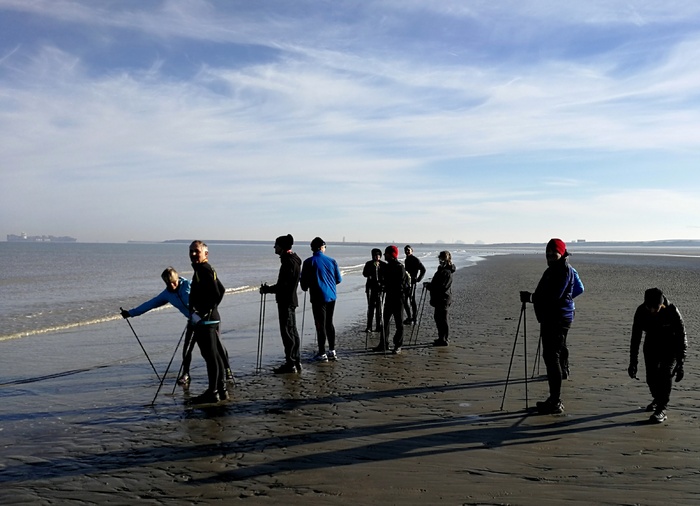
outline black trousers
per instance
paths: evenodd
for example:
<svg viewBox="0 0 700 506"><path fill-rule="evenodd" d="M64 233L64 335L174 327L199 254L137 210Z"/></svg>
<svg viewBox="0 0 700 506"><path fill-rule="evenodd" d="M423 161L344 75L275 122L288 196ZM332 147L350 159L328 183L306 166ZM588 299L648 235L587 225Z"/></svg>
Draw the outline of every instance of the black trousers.
<svg viewBox="0 0 700 506"><path fill-rule="evenodd" d="M195 326L194 331L194 338L206 363L208 379L208 387L210 391L215 391L225 387L225 364L219 352L219 343L218 332L219 324L208 325L200 324Z"/></svg>
<svg viewBox="0 0 700 506"><path fill-rule="evenodd" d="M546 366L549 389L549 397L553 402L557 402L561 400L562 368L562 356L571 322L559 322L557 323L541 323L540 330L540 334L542 341L542 355Z"/></svg>
<svg viewBox="0 0 700 506"><path fill-rule="evenodd" d="M676 364L675 358L669 356L662 351L643 347L646 377L646 382L654 401L657 405L657 409L666 409L669 401L672 388L672 372Z"/></svg>
<svg viewBox="0 0 700 506"><path fill-rule="evenodd" d="M188 326L186 333L183 350L182 375L189 375L192 357L192 352L194 347L195 341L193 337L194 330L192 326ZM217 348L224 363L224 370L229 369L230 368L229 357L227 350L224 346L220 338L220 335L217 329Z"/></svg>
<svg viewBox="0 0 700 506"><path fill-rule="evenodd" d="M300 361L300 337L297 330L296 319L296 308L285 304L278 304L278 312L280 332L285 353L285 359L288 364L294 364Z"/></svg>
<svg viewBox="0 0 700 506"><path fill-rule="evenodd" d="M404 307L406 314L406 318L409 319L416 320L418 311L416 297L416 284L412 282L410 290L405 296L404 301Z"/></svg>
<svg viewBox="0 0 700 506"><path fill-rule="evenodd" d="M381 292L376 289L367 289L366 294L368 307L367 312L367 329L372 330L373 319L378 329L381 324Z"/></svg>
<svg viewBox="0 0 700 506"><path fill-rule="evenodd" d="M333 322L333 317L335 305L335 300L328 302L316 302L312 303L312 310L316 330L318 345L318 351L320 355L326 352L326 340L328 343L328 350L335 350L335 330Z"/></svg>
<svg viewBox="0 0 700 506"><path fill-rule="evenodd" d="M393 318L396 329L393 339L394 348L400 348L403 344L404 325L403 322L403 303L400 297L392 298L386 296L383 315L383 322L382 343L385 348L388 343L388 336L390 328L391 319Z"/></svg>
<svg viewBox="0 0 700 506"><path fill-rule="evenodd" d="M438 333L438 337L440 340L449 341L448 309L445 307L435 307L434 312L434 318L436 325Z"/></svg>

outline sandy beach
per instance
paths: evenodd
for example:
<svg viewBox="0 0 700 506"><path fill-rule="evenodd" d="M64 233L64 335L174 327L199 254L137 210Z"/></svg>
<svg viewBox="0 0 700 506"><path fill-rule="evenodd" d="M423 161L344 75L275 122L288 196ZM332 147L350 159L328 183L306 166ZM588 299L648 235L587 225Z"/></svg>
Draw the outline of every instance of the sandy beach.
<svg viewBox="0 0 700 506"><path fill-rule="evenodd" d="M159 383L135 348L133 360L109 361L96 345L87 348L77 339L39 337L3 343L3 361L8 364L0 386L0 504L209 504L221 500L263 504L563 504L696 504L700 498L700 444L696 337L700 327L700 263L696 258L574 254L571 261L580 273L587 291L576 302L578 315L569 335L571 378L564 382L562 397L566 408L564 415L540 416L527 409L548 396L543 364L535 362L539 329L530 305L515 348L507 395L503 396L520 310L518 290L533 290L546 266L543 255L498 255L455 273L451 313L451 347L434 348L428 344L436 337L431 308L426 307L420 330L401 356L365 352L364 314L351 331L339 336L339 362L307 365L300 376L240 373L231 403L207 410L184 408L184 393L167 382L153 408L149 405ZM626 373L632 317L646 287L660 286L684 315L690 342L685 379L674 386L666 424L649 425L643 408L650 400L645 381L630 379ZM94 332L115 332L111 329L81 328L70 335L83 334L87 343ZM57 368L49 365L59 352L73 358ZM203 385L203 369L199 369L200 382L191 388L197 394ZM275 327L269 328L269 339L279 341ZM527 343L527 365L522 354ZM371 335L370 348L379 337Z"/></svg>

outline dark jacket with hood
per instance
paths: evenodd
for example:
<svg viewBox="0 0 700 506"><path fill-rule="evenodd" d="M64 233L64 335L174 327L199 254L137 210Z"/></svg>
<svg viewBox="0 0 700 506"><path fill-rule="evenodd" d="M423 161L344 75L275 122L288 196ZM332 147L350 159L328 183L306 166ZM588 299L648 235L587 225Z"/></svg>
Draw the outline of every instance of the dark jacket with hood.
<svg viewBox="0 0 700 506"><path fill-rule="evenodd" d="M268 291L275 294L275 299L278 305L282 305L286 307L298 307L298 299L297 290L299 282L302 262L299 256L295 253L291 251L281 253L280 258L281 265L280 267L276 284L268 287Z"/></svg>
<svg viewBox="0 0 700 506"><path fill-rule="evenodd" d="M574 319L574 311L573 292L576 285L576 275L572 267L568 264L567 255L561 258L548 267L543 274L532 297L535 313L539 323L552 324L570 324Z"/></svg>
<svg viewBox="0 0 700 506"><path fill-rule="evenodd" d="M644 303L638 306L634 316L631 340L630 353L632 361L636 362L643 332L645 333L644 344L644 351L645 355L650 353L658 357L659 361L665 360L669 361L676 360L682 364L685 360L687 345L687 338L682 316L676 306L670 303L664 295L662 305L658 313L653 313L646 308Z"/></svg>
<svg viewBox="0 0 700 506"><path fill-rule="evenodd" d="M433 307L446 309L450 306L452 299L451 284L452 286L452 275L456 270L455 264L448 264L446 265L440 265L427 287L430 292L430 305Z"/></svg>

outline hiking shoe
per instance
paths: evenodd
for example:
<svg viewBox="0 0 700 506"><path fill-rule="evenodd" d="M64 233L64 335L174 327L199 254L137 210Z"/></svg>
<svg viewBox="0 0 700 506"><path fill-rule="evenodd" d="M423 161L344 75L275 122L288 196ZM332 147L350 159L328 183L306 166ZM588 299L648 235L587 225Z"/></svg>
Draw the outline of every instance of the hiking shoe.
<svg viewBox="0 0 700 506"><path fill-rule="evenodd" d="M272 370L276 374L287 374L296 373L297 371L296 367L294 364L290 363L286 363Z"/></svg>
<svg viewBox="0 0 700 506"><path fill-rule="evenodd" d="M393 354L397 355L402 353L402 349L401 347L397 347L392 350L392 354Z"/></svg>
<svg viewBox="0 0 700 506"><path fill-rule="evenodd" d="M228 390L222 386L218 390L218 394L220 401L226 401L230 399L230 396Z"/></svg>
<svg viewBox="0 0 700 506"><path fill-rule="evenodd" d="M318 353L314 358L313 360L319 362L328 362L328 357L326 353Z"/></svg>
<svg viewBox="0 0 700 506"><path fill-rule="evenodd" d="M408 325L410 325L412 323L412 319L410 318L406 318L403 322L403 324Z"/></svg>
<svg viewBox="0 0 700 506"><path fill-rule="evenodd" d="M437 339L433 341L433 346L440 347L448 346L449 342L443 339Z"/></svg>
<svg viewBox="0 0 700 506"><path fill-rule="evenodd" d="M220 399L218 392L207 389L201 394L188 400L188 404L200 404L219 403Z"/></svg>
<svg viewBox="0 0 700 506"><path fill-rule="evenodd" d="M302 372L302 368L301 363L300 361L296 361L294 364L294 365L296 368L298 373L300 373Z"/></svg>
<svg viewBox="0 0 700 506"><path fill-rule="evenodd" d="M329 350L327 354L327 356L328 360L333 361L337 361L338 359L337 354L335 350Z"/></svg>
<svg viewBox="0 0 700 506"><path fill-rule="evenodd" d="M646 406L645 411L648 412L655 412L657 409L657 403L654 401L651 402L651 403Z"/></svg>
<svg viewBox="0 0 700 506"><path fill-rule="evenodd" d="M550 397L545 401L541 402L537 402L537 408L540 414L559 414L563 413L564 409L563 403L560 401L552 401Z"/></svg>
<svg viewBox="0 0 700 506"><path fill-rule="evenodd" d="M658 409L650 416L649 421L652 423L662 423L667 420L667 416L665 410L661 409Z"/></svg>
<svg viewBox="0 0 700 506"><path fill-rule="evenodd" d="M185 373L177 380L178 385L185 387L189 386L191 379L189 374Z"/></svg>

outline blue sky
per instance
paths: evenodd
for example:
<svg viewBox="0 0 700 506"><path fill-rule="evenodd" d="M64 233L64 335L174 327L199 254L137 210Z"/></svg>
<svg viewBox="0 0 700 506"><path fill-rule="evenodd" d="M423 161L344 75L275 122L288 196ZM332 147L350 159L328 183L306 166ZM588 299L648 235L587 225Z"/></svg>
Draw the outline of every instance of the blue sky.
<svg viewBox="0 0 700 506"><path fill-rule="evenodd" d="M597 1L309 0L235 1L0 0L0 233L72 235L87 243L184 238L269 240L289 232L302 241L318 235L329 241L402 242L546 242L549 238L603 240L700 239L700 1Z"/></svg>

